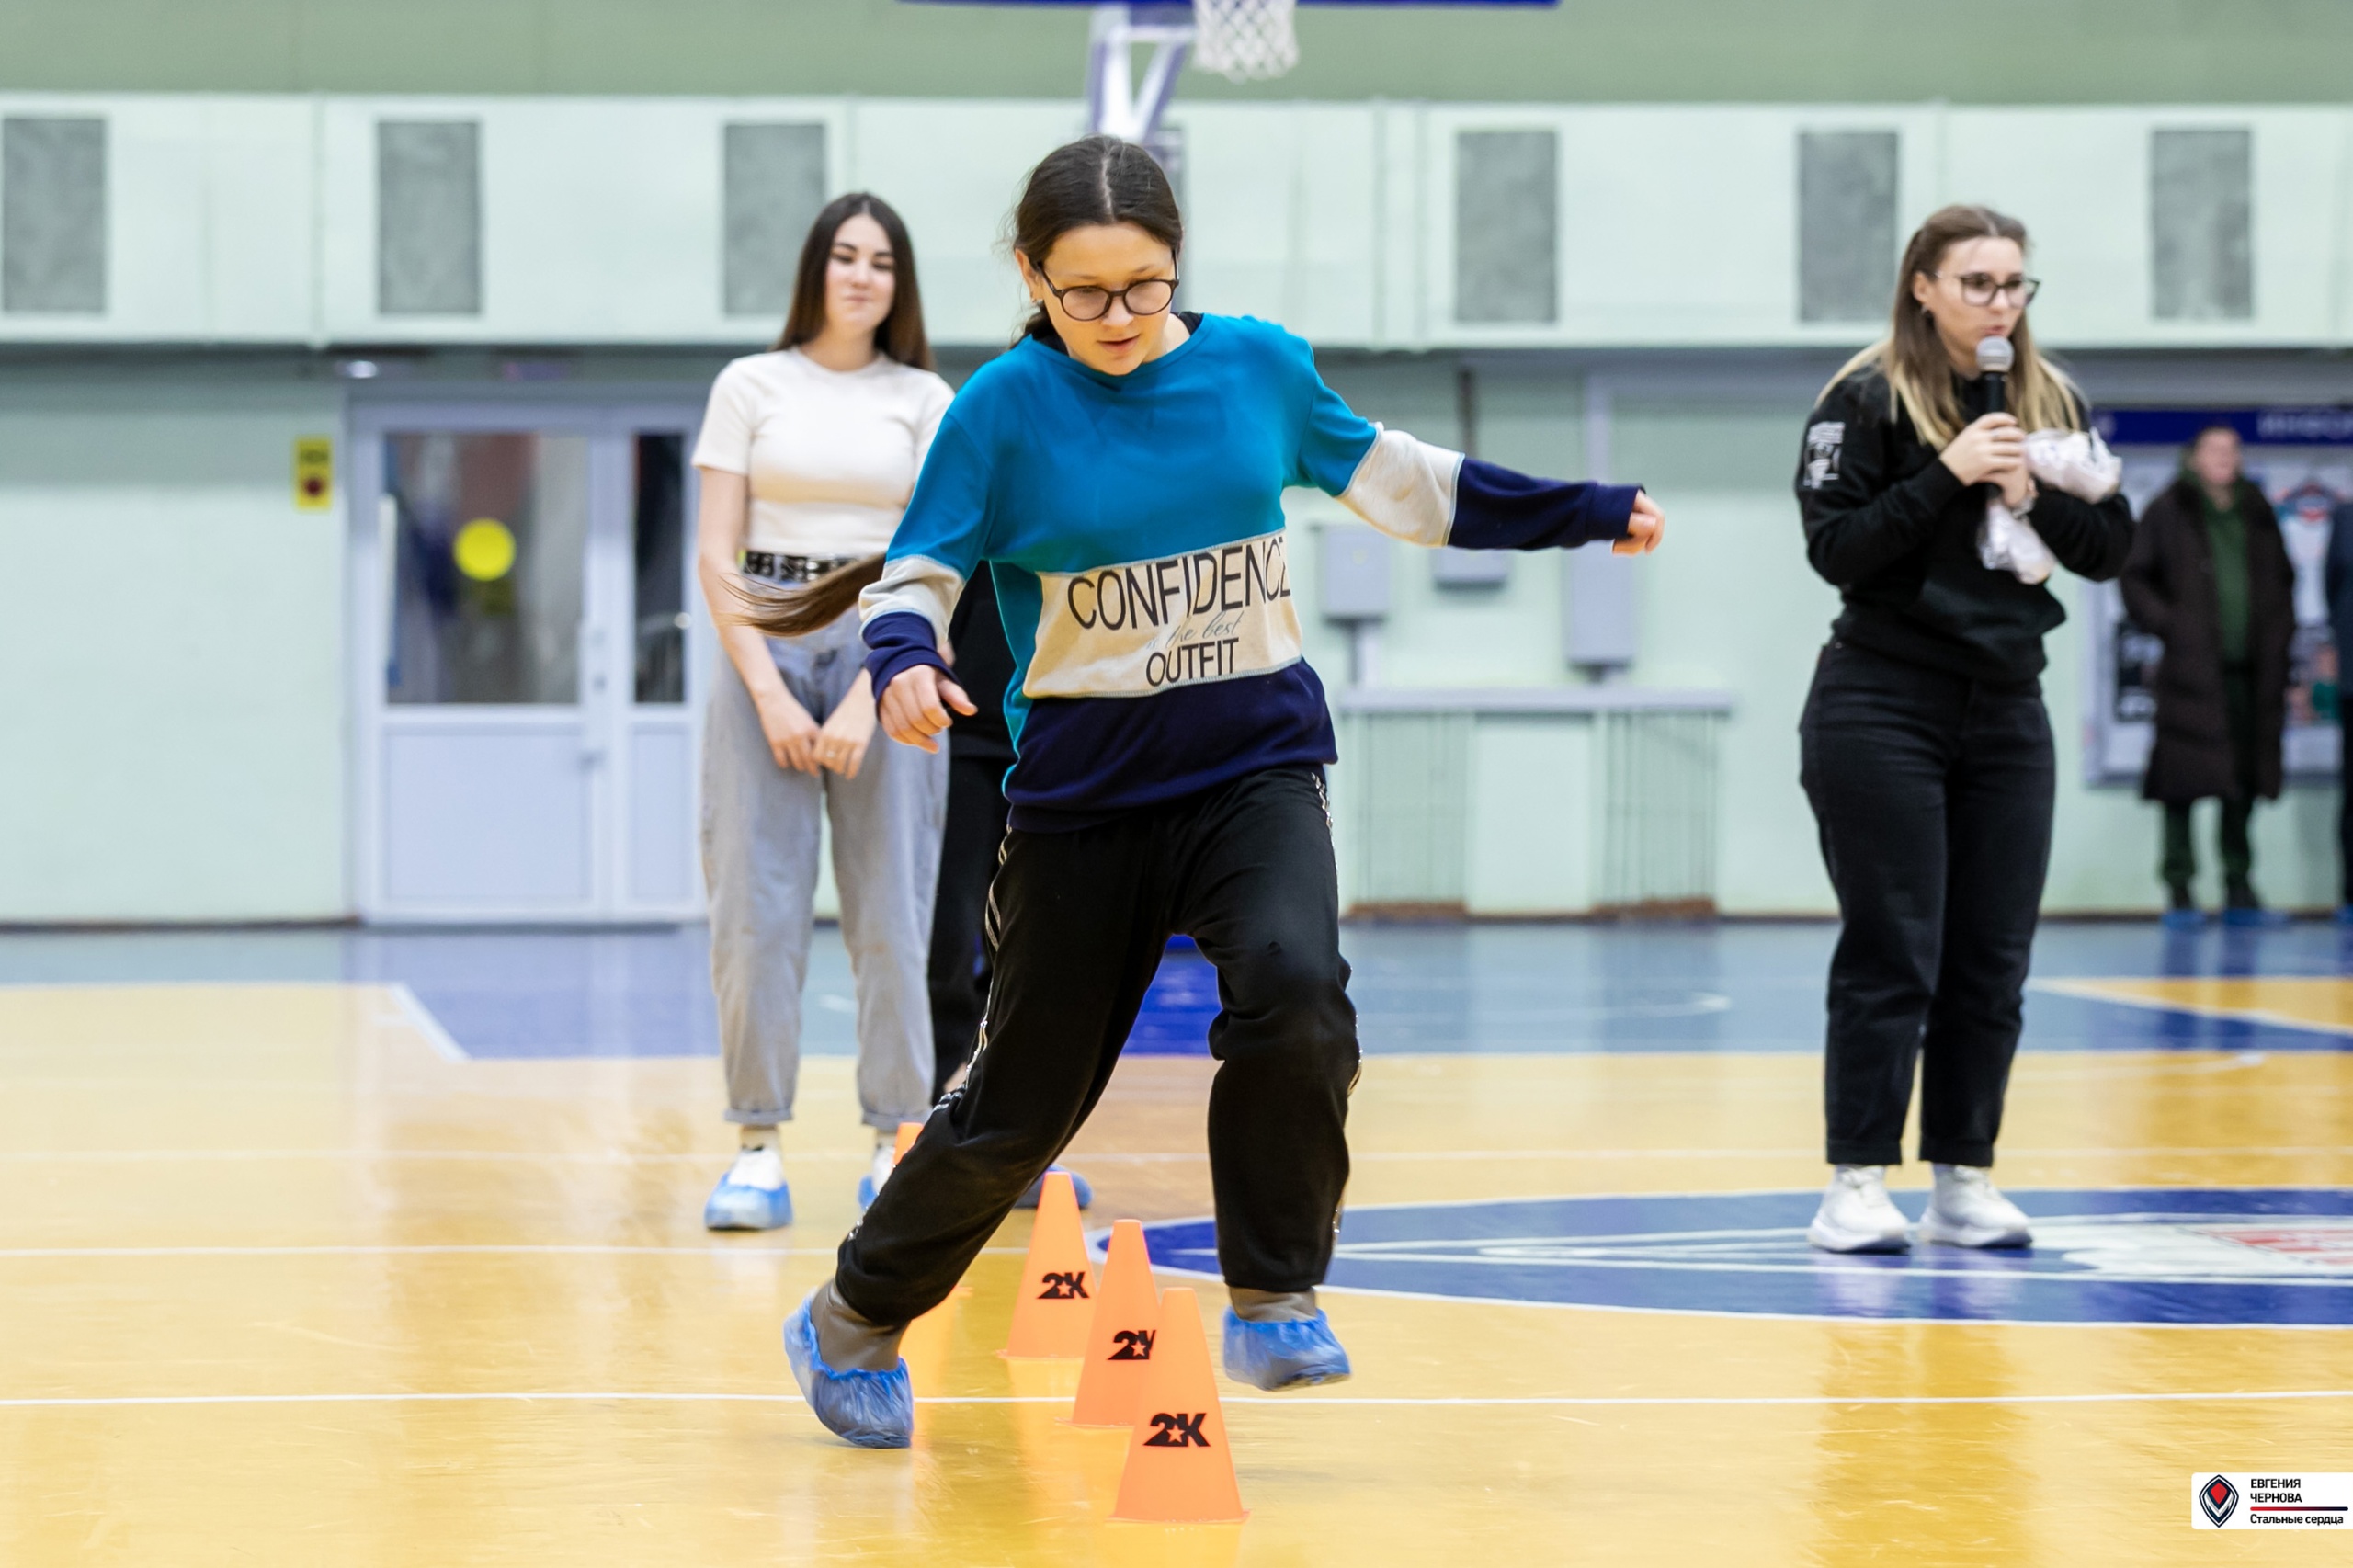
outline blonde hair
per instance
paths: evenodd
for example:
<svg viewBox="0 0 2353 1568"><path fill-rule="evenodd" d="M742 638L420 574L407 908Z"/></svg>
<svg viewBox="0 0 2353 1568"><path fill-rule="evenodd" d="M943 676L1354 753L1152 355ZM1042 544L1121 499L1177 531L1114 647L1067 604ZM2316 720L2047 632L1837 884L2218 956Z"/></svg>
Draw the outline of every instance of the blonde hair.
<svg viewBox="0 0 2353 1568"><path fill-rule="evenodd" d="M1890 384L1892 417L1900 408L1928 445L1941 450L1967 423L1955 387L1949 356L1931 316L1912 296L1913 278L1937 272L1946 253L1955 244L1978 238L2006 238L2026 250L2028 233L2020 222L1983 205L1950 205L1932 213L1909 240L1902 258L1889 335L1853 357L1830 380L1833 387L1862 369L1877 369ZM2023 309L2010 336L2016 358L2006 384L2008 407L2026 429L2082 428L2082 396L2071 380L2036 349Z"/></svg>

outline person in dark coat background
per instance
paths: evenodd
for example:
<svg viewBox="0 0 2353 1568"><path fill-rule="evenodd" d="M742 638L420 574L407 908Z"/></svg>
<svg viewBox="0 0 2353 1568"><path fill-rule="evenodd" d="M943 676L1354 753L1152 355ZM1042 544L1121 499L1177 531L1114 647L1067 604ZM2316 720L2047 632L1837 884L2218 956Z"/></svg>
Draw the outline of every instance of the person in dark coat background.
<svg viewBox="0 0 2353 1568"><path fill-rule="evenodd" d="M2186 926L2202 922L2191 889L2197 867L2189 824L2191 802L2210 797L2221 801L2221 853L2226 885L2224 919L2236 925L2270 923L2253 885L2249 821L2256 801L2279 795L2290 645L2295 629L2292 572L2274 510L2258 487L2243 477L2239 436L2226 425L2202 430L2189 449L2181 476L2148 505L2120 582L2131 621L2165 644L2154 679L2155 736L2142 792L2166 809L2161 874L2168 889L2167 924Z"/></svg>
<svg viewBox="0 0 2353 1568"><path fill-rule="evenodd" d="M2325 581L2336 658L2338 721L2341 735L2339 833L2341 880L2338 924L2353 926L2353 713L2347 713L2348 657L2353 657L2353 502L2334 507L2325 568Z"/></svg>

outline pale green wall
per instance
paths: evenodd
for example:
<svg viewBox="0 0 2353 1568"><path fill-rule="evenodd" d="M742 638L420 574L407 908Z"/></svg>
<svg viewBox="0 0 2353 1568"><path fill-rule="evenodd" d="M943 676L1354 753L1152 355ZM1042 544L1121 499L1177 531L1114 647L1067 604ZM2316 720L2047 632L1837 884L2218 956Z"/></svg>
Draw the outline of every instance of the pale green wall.
<svg viewBox="0 0 2353 1568"><path fill-rule="evenodd" d="M2353 9L2336 0L1570 0L1554 9L1306 8L1300 17L1303 64L1280 83L1240 86L1192 71L1183 89L1191 97L1572 101L2337 102L2347 97ZM910 5L902 0L7 0L0 6L0 89L123 90L1074 97L1079 92L1088 8Z"/></svg>
<svg viewBox="0 0 2353 1568"><path fill-rule="evenodd" d="M338 403L332 392L277 378L256 384L217 371L204 380L163 371L107 382L15 369L0 381L0 921L333 918L346 914L342 514L296 511L292 505L291 452L296 437L336 430Z"/></svg>

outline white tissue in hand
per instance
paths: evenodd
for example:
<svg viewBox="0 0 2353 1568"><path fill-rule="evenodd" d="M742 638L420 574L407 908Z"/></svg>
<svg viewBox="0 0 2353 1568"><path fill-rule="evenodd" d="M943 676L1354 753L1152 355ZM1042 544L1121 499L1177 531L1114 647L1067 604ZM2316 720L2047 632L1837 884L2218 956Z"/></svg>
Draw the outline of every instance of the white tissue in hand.
<svg viewBox="0 0 2353 1568"><path fill-rule="evenodd" d="M2053 429L2038 430L2027 436L2025 443L2029 470L2037 481L2093 504L2106 499L2120 487L2122 470L2121 460L2112 453L2097 432Z"/></svg>
<svg viewBox="0 0 2353 1568"><path fill-rule="evenodd" d="M2007 571L2023 583L2040 584L2050 576L2057 562L2047 546L2029 522L2014 515L1998 496L1989 499L1978 540L1980 561L1988 570Z"/></svg>

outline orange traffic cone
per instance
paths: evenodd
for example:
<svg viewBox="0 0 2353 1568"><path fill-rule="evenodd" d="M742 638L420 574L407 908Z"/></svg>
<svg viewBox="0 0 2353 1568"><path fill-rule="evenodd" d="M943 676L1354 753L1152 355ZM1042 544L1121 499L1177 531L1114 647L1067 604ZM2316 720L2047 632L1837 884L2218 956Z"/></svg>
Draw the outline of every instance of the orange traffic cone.
<svg viewBox="0 0 2353 1568"><path fill-rule="evenodd" d="M894 1166L903 1160L923 1130L925 1123L920 1121L902 1121L897 1126L895 1133L892 1161Z"/></svg>
<svg viewBox="0 0 2353 1568"><path fill-rule="evenodd" d="M1082 1426L1129 1426L1134 1424L1151 1359L1161 1309L1141 1221L1121 1219L1113 1225L1071 1423Z"/></svg>
<svg viewBox="0 0 2353 1568"><path fill-rule="evenodd" d="M1046 1176L1013 1313L1006 1357L1016 1358L1080 1358L1086 1354L1094 1305L1091 1289L1094 1274L1072 1185L1068 1173L1053 1172Z"/></svg>
<svg viewBox="0 0 2353 1568"><path fill-rule="evenodd" d="M1194 1290L1173 1287L1165 1293L1113 1519L1166 1523L1216 1523L1245 1518Z"/></svg>

